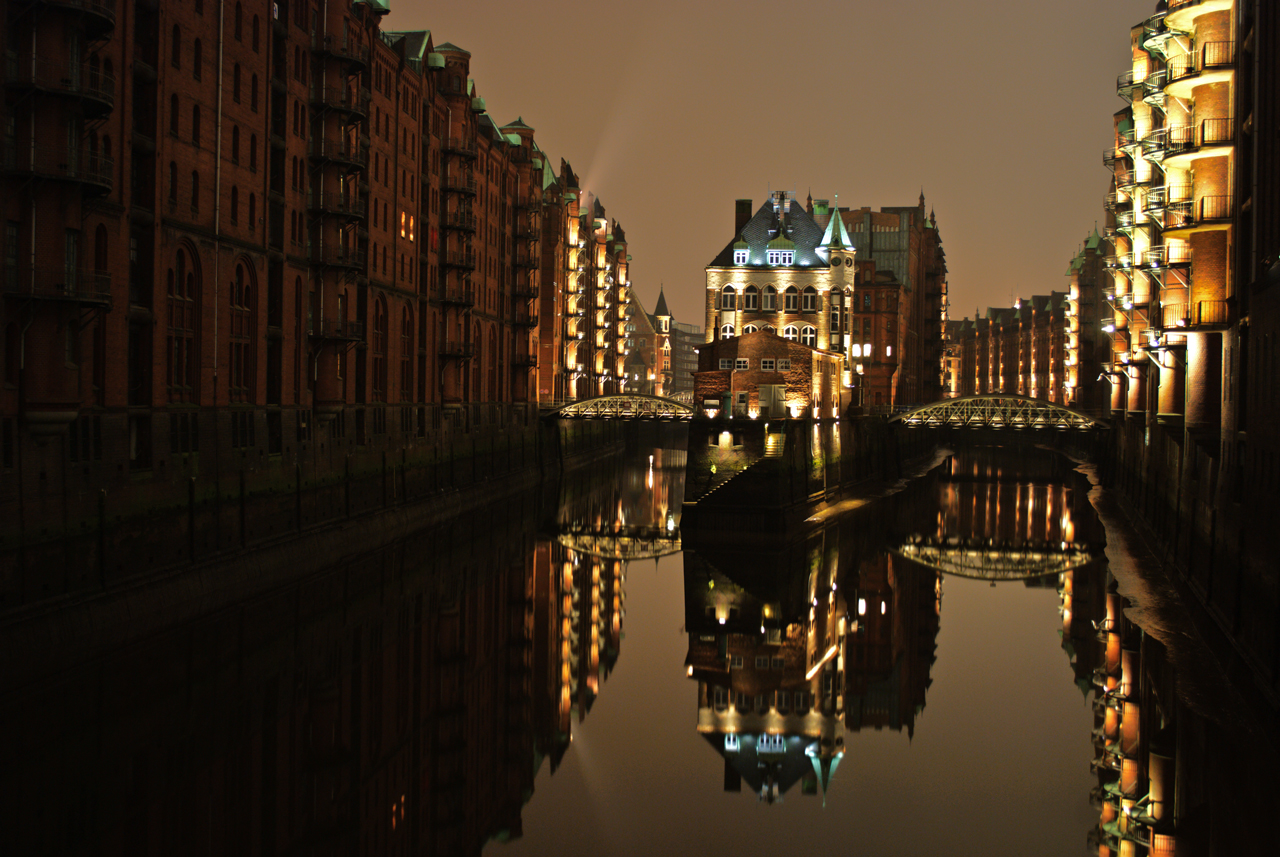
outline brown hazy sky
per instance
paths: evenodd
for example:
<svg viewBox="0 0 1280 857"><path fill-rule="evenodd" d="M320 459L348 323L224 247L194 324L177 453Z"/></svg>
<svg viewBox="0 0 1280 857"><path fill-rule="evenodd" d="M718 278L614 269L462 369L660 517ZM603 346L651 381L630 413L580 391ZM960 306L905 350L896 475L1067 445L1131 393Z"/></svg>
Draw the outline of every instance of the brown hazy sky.
<svg viewBox="0 0 1280 857"><path fill-rule="evenodd" d="M914 203L921 189L936 213L947 256L953 318L1019 296L1066 288L1066 264L1101 215L1109 178L1100 157L1110 138L1112 114L1124 105L1115 93L1115 77L1128 66L1128 29L1151 13L1155 0L1035 0L848 2L650 0L633 4L560 0L434 3L394 0L384 29L430 29L436 42L449 41L472 52L472 75L499 125L523 116L554 163L564 157L625 229L634 258L631 279L645 307L651 311L661 282L675 317L701 325L704 267L733 236L733 201L740 196L761 204L771 187L873 208Z"/></svg>

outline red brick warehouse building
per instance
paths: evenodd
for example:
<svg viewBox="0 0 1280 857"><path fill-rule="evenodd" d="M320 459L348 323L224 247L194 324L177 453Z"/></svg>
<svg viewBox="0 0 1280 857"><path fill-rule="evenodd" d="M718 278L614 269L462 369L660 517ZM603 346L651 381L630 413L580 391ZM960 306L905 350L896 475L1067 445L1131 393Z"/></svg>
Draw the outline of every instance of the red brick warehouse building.
<svg viewBox="0 0 1280 857"><path fill-rule="evenodd" d="M498 126L470 76L470 53L424 32L384 31L387 4L365 0L252 2L97 0L8 0L0 26L8 50L0 74L5 102L0 201L4 219L4 262L0 269L0 468L0 510L26 527L96 518L96 492L165 505L169 491L241 471L266 484L302 468L304 479L344 473L346 456L431 450L444 430L500 423L506 410L537 402L540 309L556 315L545 326L565 382L558 395L595 395L615 384L625 359L620 329L629 287L625 236L562 161L558 177L523 120ZM569 302L583 317L568 329L562 315ZM589 236L599 247L579 251Z"/></svg>

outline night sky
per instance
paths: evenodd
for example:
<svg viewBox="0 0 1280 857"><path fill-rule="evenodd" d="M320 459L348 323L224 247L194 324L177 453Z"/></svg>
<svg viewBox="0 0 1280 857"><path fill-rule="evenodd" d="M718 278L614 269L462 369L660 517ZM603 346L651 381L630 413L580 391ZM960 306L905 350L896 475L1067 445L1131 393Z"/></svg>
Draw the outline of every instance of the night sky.
<svg viewBox="0 0 1280 857"><path fill-rule="evenodd" d="M921 189L936 214L947 257L953 318L1021 296L1067 288L1067 264L1102 214L1110 177L1100 158L1110 139L1112 114L1125 104L1115 94L1115 77L1128 67L1129 28L1151 14L1155 0L990 0L984 4L929 2L769 2L746 0L731 4L662 0L630 5L572 0L494 1L484 4L395 1L384 29L430 29L437 44L447 40L472 52L472 74L492 116L500 125L522 117L554 164L564 157L625 230L634 259L630 278L645 307L651 311L661 283L675 317L701 325L705 265L733 238L733 202L741 196L760 206L772 187L856 207L915 204Z"/></svg>

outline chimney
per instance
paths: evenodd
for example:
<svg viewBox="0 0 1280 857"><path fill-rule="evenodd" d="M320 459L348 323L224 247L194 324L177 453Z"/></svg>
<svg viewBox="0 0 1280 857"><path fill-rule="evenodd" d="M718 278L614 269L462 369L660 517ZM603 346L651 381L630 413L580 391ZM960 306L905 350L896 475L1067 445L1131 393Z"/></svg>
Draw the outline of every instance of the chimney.
<svg viewBox="0 0 1280 857"><path fill-rule="evenodd" d="M748 199L738 199L735 203L735 234L740 235L744 227L750 220L752 216L752 200Z"/></svg>

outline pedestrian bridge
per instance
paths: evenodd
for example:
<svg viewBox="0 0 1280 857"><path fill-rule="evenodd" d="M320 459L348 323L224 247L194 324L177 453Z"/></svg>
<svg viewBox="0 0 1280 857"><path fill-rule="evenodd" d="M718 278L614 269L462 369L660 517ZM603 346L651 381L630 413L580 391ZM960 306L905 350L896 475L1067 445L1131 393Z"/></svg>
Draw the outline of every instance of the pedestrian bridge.
<svg viewBox="0 0 1280 857"><path fill-rule="evenodd" d="M909 539L892 553L946 574L995 582L1032 579L1078 569L1097 558L1101 552L1084 545L1068 542L1052 543L1000 543L989 539L927 538L917 536Z"/></svg>
<svg viewBox="0 0 1280 857"><path fill-rule="evenodd" d="M546 416L553 418L596 419L631 419L690 420L695 412L691 405L674 399L634 394L621 394L568 402L548 410Z"/></svg>
<svg viewBox="0 0 1280 857"><path fill-rule="evenodd" d="M578 553L608 559L617 559L626 562L634 560L654 559L681 551L681 540L678 532L673 525L669 528L648 526L632 527L621 527L600 531L573 529L562 530L556 538L558 543Z"/></svg>
<svg viewBox="0 0 1280 857"><path fill-rule="evenodd" d="M1105 428L1107 423L1062 405L1039 399L1019 395L1002 394L973 396L942 400L892 417L889 422L899 422L908 427L959 428L983 429L1086 430Z"/></svg>

